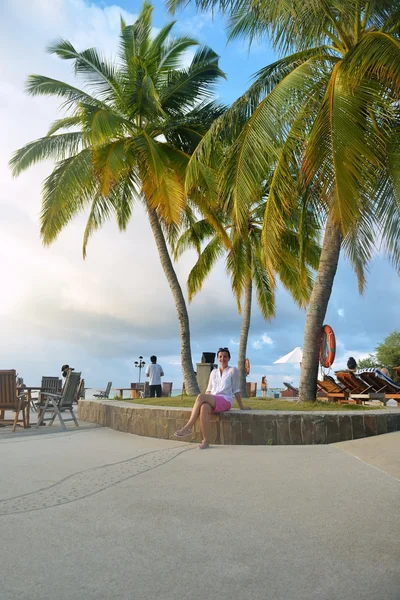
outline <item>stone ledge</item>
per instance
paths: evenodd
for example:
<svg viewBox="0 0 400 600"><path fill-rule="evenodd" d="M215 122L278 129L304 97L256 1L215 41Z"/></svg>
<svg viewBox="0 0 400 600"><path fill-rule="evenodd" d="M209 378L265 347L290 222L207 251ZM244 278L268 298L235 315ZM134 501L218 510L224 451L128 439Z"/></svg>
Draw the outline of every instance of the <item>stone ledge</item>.
<svg viewBox="0 0 400 600"><path fill-rule="evenodd" d="M400 430L400 409L383 409L375 411L336 411L322 412L286 411L243 411L235 410L211 416L211 443L216 444L261 445L296 445L336 443ZM78 407L78 418L83 421L100 424L119 431L150 437L175 440L174 432L183 426L189 418L190 408L166 407L149 406L118 401L92 400L80 400ZM201 434L198 421L192 436L183 441L201 442Z"/></svg>

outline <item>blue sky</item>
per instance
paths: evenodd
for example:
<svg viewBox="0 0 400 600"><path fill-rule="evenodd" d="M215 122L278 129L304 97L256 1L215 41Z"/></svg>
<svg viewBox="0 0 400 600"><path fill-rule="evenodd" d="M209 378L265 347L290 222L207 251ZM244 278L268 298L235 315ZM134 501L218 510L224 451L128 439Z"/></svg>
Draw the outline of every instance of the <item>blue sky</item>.
<svg viewBox="0 0 400 600"><path fill-rule="evenodd" d="M115 54L120 13L131 22L142 4L132 1L90 3L82 0L7 0L0 5L0 126L2 133L0 144L0 172L2 183L0 191L0 251L2 258L2 292L0 296L0 365L4 368L16 368L29 385L39 384L41 375L58 374L62 364L67 363L82 371L88 387L104 386L109 379L117 386L127 386L138 377L132 363L142 354L147 362L151 354L157 354L165 372L165 380L179 387L182 381L179 353L179 336L174 304L159 263L154 242L143 211L137 208L127 231L121 235L113 223L109 223L90 240L87 260L82 261L81 246L85 216L78 216L49 248L43 248L38 236L42 181L53 168L50 162L33 168L16 180L11 178L7 163L16 148L46 133L49 123L60 115L55 100L26 97L23 84L28 74L39 73L62 79L72 80L69 66L43 51L57 37L69 38L80 50L95 45L109 55ZM349 355L359 357L368 355L382 339L397 327L398 278L384 258L378 254L371 266L366 293L360 298L354 276L346 261L341 260L326 320L336 331L338 347L336 368L344 366ZM280 387L284 380L298 383L299 367L295 365L272 365L275 360L302 343L305 312L298 310L285 291L278 291L276 319L265 323L255 305L250 333L248 354L252 365L250 380L259 382L262 374L267 374L271 386ZM221 65L229 78L217 90L220 101L229 103L245 90L253 73L276 58L267 45L259 44L249 52L246 43L239 41L226 45L223 18L199 14L190 6L177 14L176 34L186 33L213 47L221 55ZM231 347L233 365L236 358L241 320L221 262L190 306L193 362L201 361L201 353L227 345ZM176 269L183 288L196 256L188 252L177 262ZM155 5L155 26L159 27L171 19L159 0Z"/></svg>

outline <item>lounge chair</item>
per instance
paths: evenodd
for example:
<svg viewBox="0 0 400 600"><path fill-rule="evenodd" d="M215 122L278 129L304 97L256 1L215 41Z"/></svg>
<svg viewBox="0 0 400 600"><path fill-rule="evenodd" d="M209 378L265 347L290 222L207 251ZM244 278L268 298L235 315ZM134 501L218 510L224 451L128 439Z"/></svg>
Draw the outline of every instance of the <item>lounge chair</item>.
<svg viewBox="0 0 400 600"><path fill-rule="evenodd" d="M351 394L360 394L367 393L372 388L352 371L336 371L335 374L338 381L344 385L348 389Z"/></svg>
<svg viewBox="0 0 400 600"><path fill-rule="evenodd" d="M97 398L104 398L108 399L109 397L110 392L112 384L111 380L107 385L105 390L100 392L99 394L94 394L94 397Z"/></svg>
<svg viewBox="0 0 400 600"><path fill-rule="evenodd" d="M62 393L46 393L46 401L37 423L37 428L42 424L45 419L45 413L50 403L53 410L53 412L49 420L49 427L53 424L55 417L58 416L62 429L66 431L65 422L73 420L77 428L79 424L73 412L73 404L80 383L81 373L71 371L67 377L63 388ZM69 411L71 415L71 419L63 419L61 412Z"/></svg>
<svg viewBox="0 0 400 600"><path fill-rule="evenodd" d="M324 375L323 381L318 380L318 384L326 393L328 398L338 402L347 404L351 403L355 403L355 400L351 400L349 397L349 390L341 383L336 382L332 376Z"/></svg>
<svg viewBox="0 0 400 600"><path fill-rule="evenodd" d="M283 382L283 385L288 389L281 391L281 397L284 398L293 398L298 397L299 392L298 388L296 388L291 384L287 382Z"/></svg>
<svg viewBox="0 0 400 600"><path fill-rule="evenodd" d="M400 385L380 371L379 369L371 368L357 371L357 376L361 378L365 383L369 385L374 392L384 394L383 402L386 403L387 400L392 399L396 400L399 406L400 404Z"/></svg>
<svg viewBox="0 0 400 600"><path fill-rule="evenodd" d="M384 401L385 397L383 392L378 392L372 384L366 381L352 371L339 371L334 373L338 380L344 384L348 388L351 398L356 400L360 403L369 400L377 400Z"/></svg>
<svg viewBox="0 0 400 600"><path fill-rule="evenodd" d="M26 417L25 412L27 397L27 393L22 390L17 394L16 370L0 370L0 423L4 425L13 424L12 432L15 432L16 426L20 421L18 420L19 414L22 410L22 422L25 429L26 425ZM14 411L14 420L9 420L5 419L5 411L7 410Z"/></svg>
<svg viewBox="0 0 400 600"><path fill-rule="evenodd" d="M162 382L162 394L160 394L164 397L168 397L171 396L173 383L171 382Z"/></svg>

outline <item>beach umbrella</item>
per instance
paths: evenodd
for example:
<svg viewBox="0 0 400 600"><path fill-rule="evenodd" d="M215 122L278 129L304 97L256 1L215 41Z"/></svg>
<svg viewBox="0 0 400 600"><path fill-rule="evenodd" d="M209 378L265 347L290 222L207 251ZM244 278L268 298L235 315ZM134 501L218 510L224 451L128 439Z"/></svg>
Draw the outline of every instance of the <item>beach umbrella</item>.
<svg viewBox="0 0 400 600"><path fill-rule="evenodd" d="M273 364L292 363L301 363L302 359L302 351L301 347L297 347L292 350L292 351L275 361Z"/></svg>

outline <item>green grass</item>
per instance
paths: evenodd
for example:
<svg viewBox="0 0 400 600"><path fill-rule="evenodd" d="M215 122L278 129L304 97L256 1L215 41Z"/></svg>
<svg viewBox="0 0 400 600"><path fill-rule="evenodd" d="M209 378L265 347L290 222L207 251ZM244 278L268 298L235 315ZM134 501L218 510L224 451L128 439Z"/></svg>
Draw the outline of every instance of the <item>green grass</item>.
<svg viewBox="0 0 400 600"><path fill-rule="evenodd" d="M244 405L250 407L254 410L292 411L317 411L360 410L367 410L383 408L382 406L374 406L350 405L324 402L311 402L303 403L291 402L283 400L268 399L264 400L260 398L243 399ZM174 397L167 397L147 399L125 399L123 400L131 403L151 406L180 407L192 407L195 400L196 396L176 396ZM235 400L233 408L239 408Z"/></svg>

